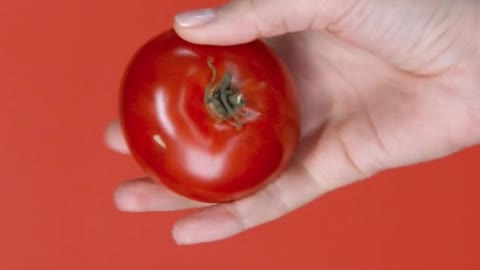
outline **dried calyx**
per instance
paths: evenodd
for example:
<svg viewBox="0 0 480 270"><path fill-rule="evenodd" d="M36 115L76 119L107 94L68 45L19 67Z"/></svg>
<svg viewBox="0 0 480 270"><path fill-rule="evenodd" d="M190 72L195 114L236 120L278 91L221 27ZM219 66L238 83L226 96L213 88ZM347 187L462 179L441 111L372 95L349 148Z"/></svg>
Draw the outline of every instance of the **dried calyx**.
<svg viewBox="0 0 480 270"><path fill-rule="evenodd" d="M217 75L216 69L213 64L213 58L209 56L207 63L212 72L212 77L210 83L205 88L205 103L209 111L216 117L233 125L238 129L243 128L243 123L239 116L241 109L246 105L246 101L240 92L232 86L232 74L228 71L224 74L220 82L214 85Z"/></svg>

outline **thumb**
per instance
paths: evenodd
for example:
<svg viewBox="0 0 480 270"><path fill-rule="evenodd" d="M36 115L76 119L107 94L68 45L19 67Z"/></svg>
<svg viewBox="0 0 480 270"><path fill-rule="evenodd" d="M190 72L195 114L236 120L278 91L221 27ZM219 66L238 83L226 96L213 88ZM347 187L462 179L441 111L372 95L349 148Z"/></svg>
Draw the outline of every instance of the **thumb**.
<svg viewBox="0 0 480 270"><path fill-rule="evenodd" d="M434 1L356 0L235 0L219 7L182 13L176 16L174 26L177 33L183 38L194 43L217 45L231 45L249 42L257 38L263 39L278 35L305 30L325 30L343 40L353 44L387 60L401 70L423 75L438 74L459 62L464 56L465 51L471 51L472 35L476 30L478 5L477 1L456 1L440 0Z"/></svg>
<svg viewBox="0 0 480 270"><path fill-rule="evenodd" d="M203 44L226 45L245 43L258 38L266 38L287 33L311 29L324 29L331 23L335 21L350 9L355 1L349 0L329 1L307 0L298 1L286 0L235 0L219 7L186 12L179 14L175 17L174 28L181 37L191 42Z"/></svg>

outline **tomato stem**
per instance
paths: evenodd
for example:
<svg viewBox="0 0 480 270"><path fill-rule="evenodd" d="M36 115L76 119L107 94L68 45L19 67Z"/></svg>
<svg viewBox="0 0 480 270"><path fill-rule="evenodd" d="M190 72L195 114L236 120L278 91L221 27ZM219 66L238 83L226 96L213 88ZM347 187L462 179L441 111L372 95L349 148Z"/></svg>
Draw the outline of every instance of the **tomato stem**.
<svg viewBox="0 0 480 270"><path fill-rule="evenodd" d="M212 72L212 78L205 88L205 93L204 100L208 109L213 115L222 120L230 123L238 129L242 128L243 124L239 117L239 111L246 105L246 101L242 95L233 87L231 82L232 78L231 72L227 71L223 76L220 82L214 86L217 75L217 71L213 64L213 58L208 56L207 64ZM234 123L230 121L233 117Z"/></svg>

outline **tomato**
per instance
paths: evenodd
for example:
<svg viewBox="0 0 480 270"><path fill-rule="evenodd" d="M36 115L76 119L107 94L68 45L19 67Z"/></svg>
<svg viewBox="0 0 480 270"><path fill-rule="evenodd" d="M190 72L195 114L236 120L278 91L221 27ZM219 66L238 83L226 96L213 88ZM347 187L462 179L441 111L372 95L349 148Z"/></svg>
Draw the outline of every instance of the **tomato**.
<svg viewBox="0 0 480 270"><path fill-rule="evenodd" d="M132 154L135 159L148 175L178 194L198 201L220 203L239 199L257 191L273 180L289 163L298 143L299 135L299 111L295 87L286 67L264 43L258 40L245 44L230 46L212 46L193 44L181 39L172 29L150 40L136 53L127 68L122 85L120 115L123 131Z"/></svg>

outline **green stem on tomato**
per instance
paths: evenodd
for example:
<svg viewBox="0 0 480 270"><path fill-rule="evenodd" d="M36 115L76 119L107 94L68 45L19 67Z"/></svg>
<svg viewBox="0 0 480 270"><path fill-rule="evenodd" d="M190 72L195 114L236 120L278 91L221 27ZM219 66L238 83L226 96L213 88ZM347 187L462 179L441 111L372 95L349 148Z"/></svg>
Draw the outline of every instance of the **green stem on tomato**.
<svg viewBox="0 0 480 270"><path fill-rule="evenodd" d="M232 87L232 73L227 71L223 76L221 81L217 85L213 85L216 79L217 73L216 69L213 65L213 58L208 56L207 64L212 72L212 78L205 88L204 102L211 113L222 120L229 122L232 118L235 122L234 125L239 129L243 127L243 123L239 117L239 110L244 107L246 103L246 101L241 94Z"/></svg>

